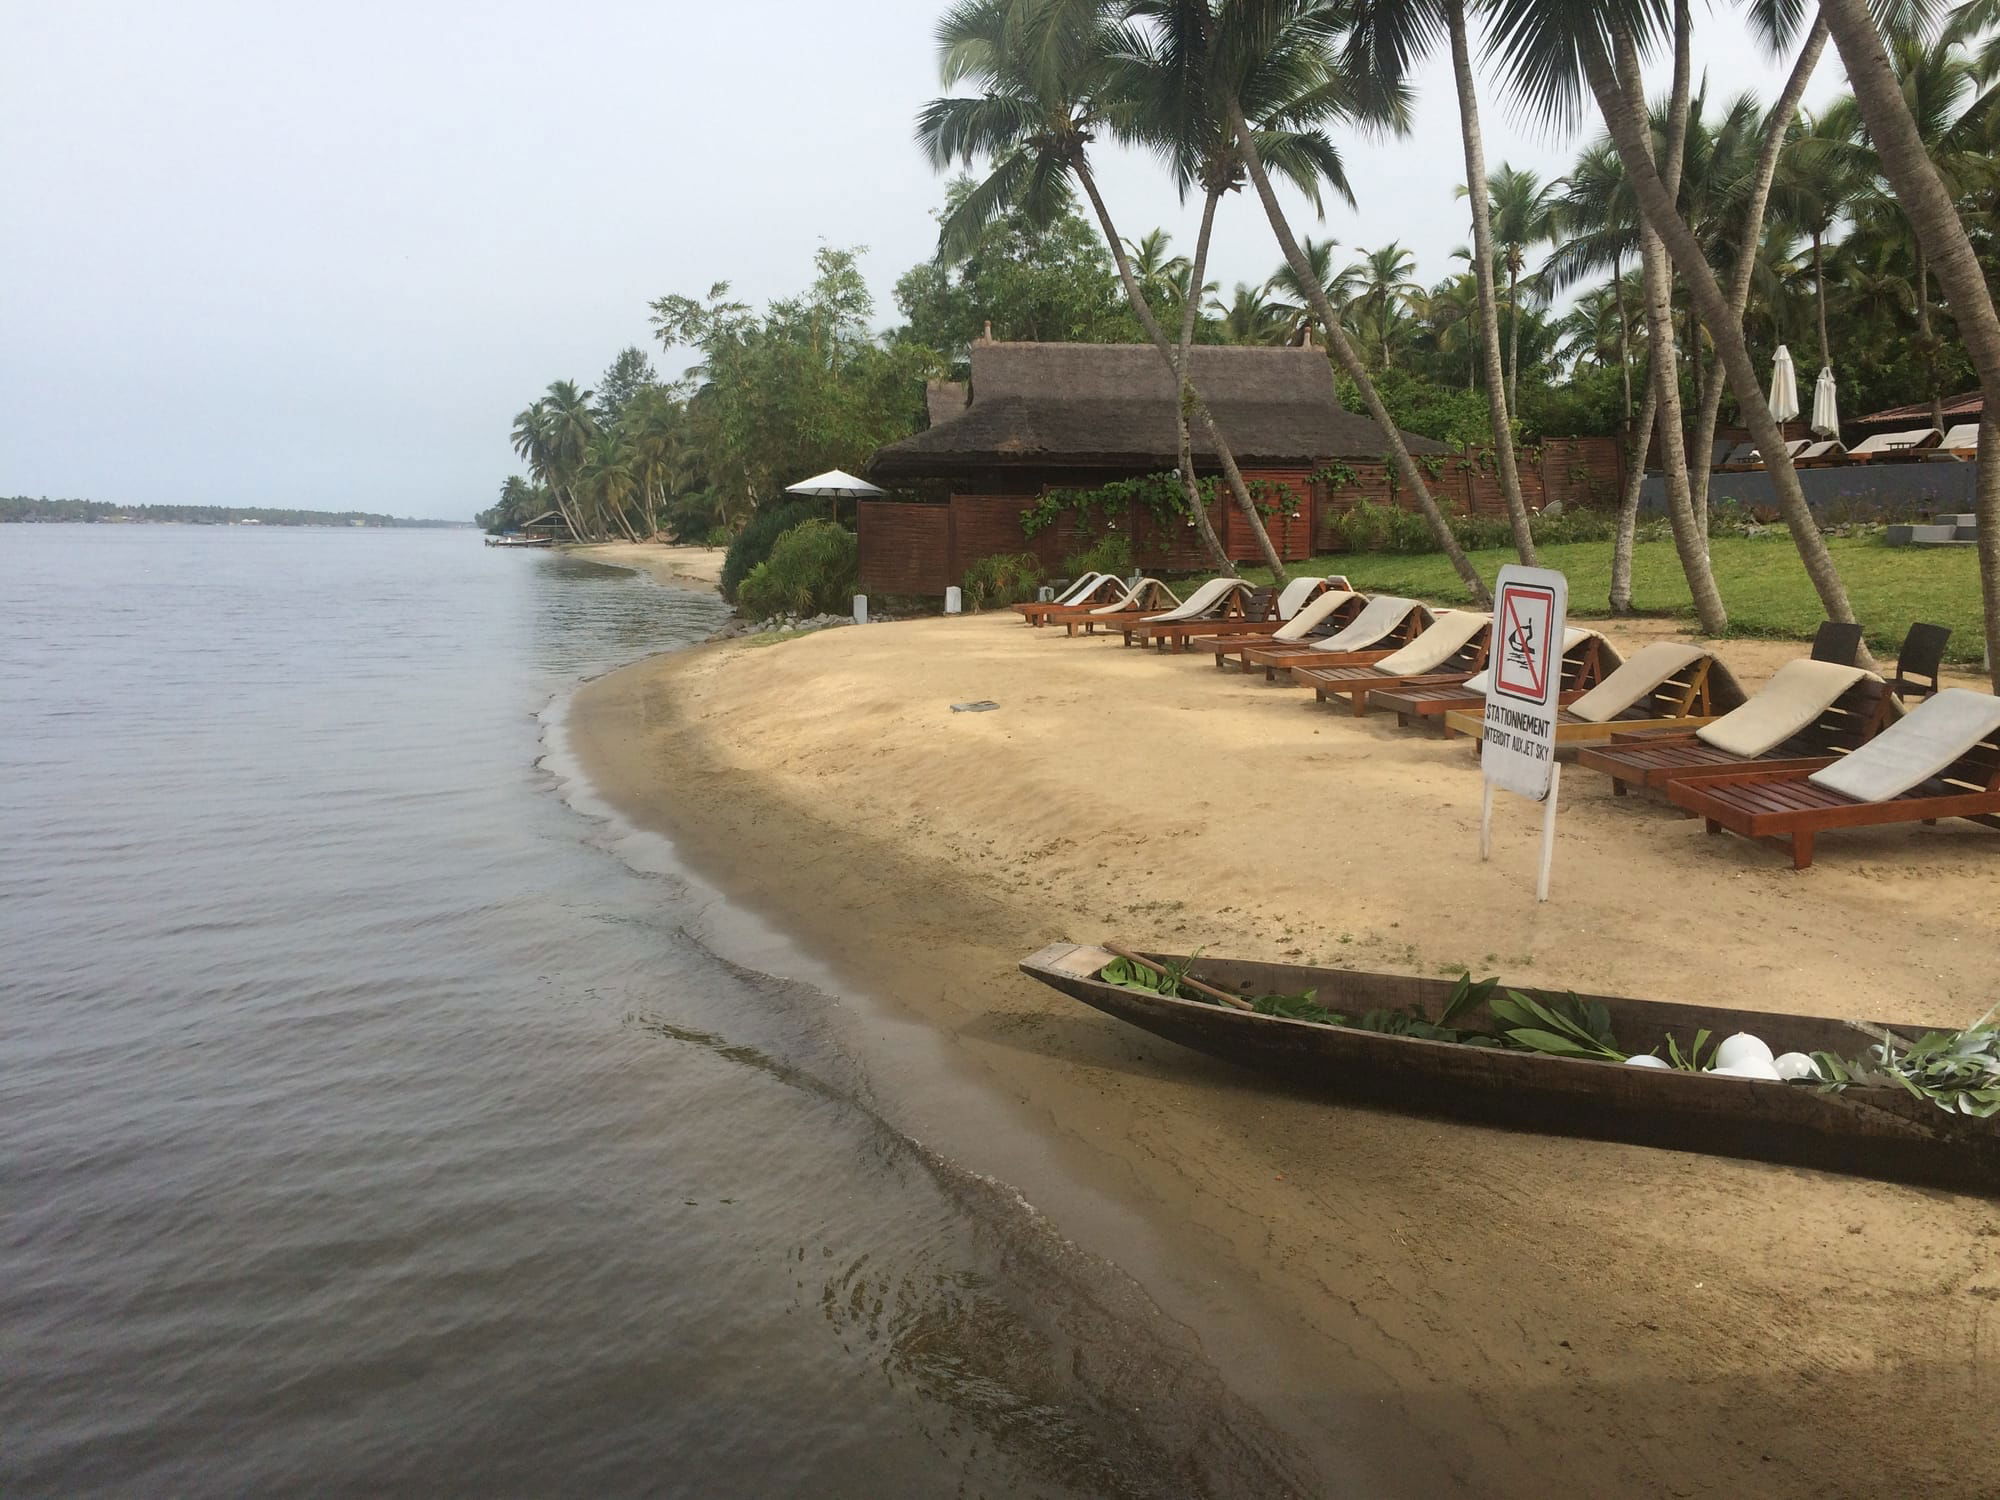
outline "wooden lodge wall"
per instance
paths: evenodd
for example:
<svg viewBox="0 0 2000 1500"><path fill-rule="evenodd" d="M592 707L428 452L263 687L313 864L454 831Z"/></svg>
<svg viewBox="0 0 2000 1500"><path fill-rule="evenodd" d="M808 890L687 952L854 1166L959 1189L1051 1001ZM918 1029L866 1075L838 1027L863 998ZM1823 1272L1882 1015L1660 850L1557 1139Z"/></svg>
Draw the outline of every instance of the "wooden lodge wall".
<svg viewBox="0 0 2000 1500"><path fill-rule="evenodd" d="M863 500L858 506L859 587L872 595L936 596L961 581L967 565L994 554L1032 553L1051 576L1061 572L1064 558L1082 549L1074 514L1065 512L1032 539L1023 534L1019 520L1039 501L1039 493L954 495L945 504ZM1295 500L1294 510L1266 518L1266 527L1283 560L1291 562L1336 549L1339 516L1361 501L1416 510L1415 497L1401 491L1391 465L1380 461L1351 461L1352 480L1334 486L1313 482L1307 469L1246 471L1246 479L1280 484ZM1519 455L1524 498L1532 511L1558 499L1566 505L1614 505L1623 481L1624 455L1617 438L1589 437L1548 441ZM1134 503L1125 524L1139 569L1157 574L1202 571L1208 560L1197 531L1189 520L1163 526L1142 504ZM1495 517L1506 512L1489 452L1444 457L1429 483L1434 497L1450 511ZM1243 516L1226 494L1209 506L1209 517L1228 556L1237 562L1260 563L1263 556Z"/></svg>

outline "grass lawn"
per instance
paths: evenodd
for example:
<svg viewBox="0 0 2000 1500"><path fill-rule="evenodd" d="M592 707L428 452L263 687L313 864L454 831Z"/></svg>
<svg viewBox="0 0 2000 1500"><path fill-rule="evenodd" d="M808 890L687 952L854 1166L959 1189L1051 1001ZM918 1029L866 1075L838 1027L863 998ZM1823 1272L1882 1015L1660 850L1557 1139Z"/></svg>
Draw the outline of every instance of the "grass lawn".
<svg viewBox="0 0 2000 1500"><path fill-rule="evenodd" d="M1977 665L1983 657L1980 590L1974 548L1890 548L1870 538L1829 538L1827 542L1872 649L1892 662L1909 624L1920 620L1948 625L1953 631L1947 659ZM1718 537L1711 540L1711 561L1735 635L1809 640L1824 615L1790 538L1781 532L1764 538ZM1406 594L1449 603L1469 601L1461 581L1441 554L1348 553L1316 557L1293 567L1294 572L1346 574L1361 591ZM1672 542L1639 542L1634 553L1633 603L1639 614L1693 617L1691 599ZM1570 582L1571 612L1580 616L1605 614L1612 546L1602 542L1546 545L1538 549L1541 564L1564 572ZM1489 584L1501 566L1515 559L1510 549L1472 552L1471 560ZM1245 576L1269 581L1268 570L1245 570Z"/></svg>

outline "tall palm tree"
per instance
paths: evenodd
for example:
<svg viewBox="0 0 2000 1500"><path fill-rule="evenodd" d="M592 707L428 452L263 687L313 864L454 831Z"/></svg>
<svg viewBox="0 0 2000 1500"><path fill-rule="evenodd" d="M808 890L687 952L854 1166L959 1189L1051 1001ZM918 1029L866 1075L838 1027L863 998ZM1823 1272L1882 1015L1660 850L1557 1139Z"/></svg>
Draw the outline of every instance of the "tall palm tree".
<svg viewBox="0 0 2000 1500"><path fill-rule="evenodd" d="M1591 9L1575 0L1503 0L1499 40L1533 97L1549 98L1552 79L1558 99L1589 88L1618 148L1649 230L1658 236L1687 287L1766 465L1801 558L1830 619L1853 620L1845 589L1807 502L1765 396L1761 374L1750 358L1742 327L1698 240L1678 211L1675 194L1654 163L1639 78L1640 35L1626 15Z"/></svg>
<svg viewBox="0 0 2000 1500"><path fill-rule="evenodd" d="M1180 383L1184 401L1217 454L1228 487L1276 578L1286 576L1230 447L1146 298L1096 180L1088 149L1101 135L1129 131L1134 111L1124 92L1132 72L1125 58L1129 37L1102 0L959 0L938 25L940 72L946 86L976 79L982 91L975 97L951 96L933 100L919 114L918 137L937 167L988 157L991 168L942 225L941 248L946 254L968 247L987 223L1011 207L1020 209L1031 224L1050 224L1068 202L1067 183L1073 178L1086 194L1139 325ZM1192 511L1203 511L1190 470L1183 469ZM1229 567L1217 546L1217 565Z"/></svg>
<svg viewBox="0 0 2000 1500"><path fill-rule="evenodd" d="M1440 34L1448 39L1461 124L1466 183L1482 183L1488 179L1476 84L1471 57L1465 0L1357 0L1348 36L1347 65L1396 80L1407 76L1418 60L1435 46ZM1532 533L1520 483L1512 429L1513 387L1502 383L1495 274L1496 258L1489 202L1477 193L1471 197L1474 276L1481 345L1487 367L1487 393L1498 475L1518 555L1527 564L1535 561Z"/></svg>
<svg viewBox="0 0 2000 1500"><path fill-rule="evenodd" d="M1224 80L1221 102L1234 147L1291 268L1327 335L1333 357L1354 384L1368 412L1382 430L1400 484L1413 498L1442 550L1476 603L1489 604L1492 596L1438 506L1365 365L1351 344L1329 299L1323 279L1315 274L1279 201L1259 149L1258 138L1232 80ZM1345 11L1306 0L1233 0L1218 19L1219 50L1249 63L1286 44L1299 34L1331 41Z"/></svg>
<svg viewBox="0 0 2000 1500"><path fill-rule="evenodd" d="M1884 176L1890 183L1926 256L1926 269L1936 275L1953 312L1957 330L1979 374L1984 403L1980 437L1983 452L2000 454L2000 315L1951 190L1932 158L1867 0L1822 0L1820 12L1830 29ZM2000 691L2000 463L1981 463L1977 480L1978 542L1987 651Z"/></svg>
<svg viewBox="0 0 2000 1500"><path fill-rule="evenodd" d="M1504 265L1507 279L1506 303L1509 317L1509 350L1506 377L1509 410L1517 406L1520 313L1519 300L1520 280L1530 254L1541 245L1555 239L1558 231L1558 183L1543 181L1537 173L1503 163L1490 178L1492 235L1498 260Z"/></svg>
<svg viewBox="0 0 2000 1500"><path fill-rule="evenodd" d="M1609 271L1609 285L1617 304L1624 415L1629 423L1633 413L1631 321L1624 265L1638 252L1638 214L1614 147L1606 137L1589 145L1562 179L1558 221L1563 237L1542 270L1543 280L1552 293L1559 293L1588 275Z"/></svg>
<svg viewBox="0 0 2000 1500"><path fill-rule="evenodd" d="M1150 303L1157 308L1177 307L1182 297L1186 295L1191 263L1186 256L1170 255L1171 236L1163 229L1156 227L1137 242L1126 241L1126 248L1141 288Z"/></svg>
<svg viewBox="0 0 2000 1500"><path fill-rule="evenodd" d="M1272 299L1272 304L1288 322L1287 342L1299 342L1313 322L1313 314L1304 285L1289 263L1281 263L1265 283L1265 289ZM1309 236L1303 241L1303 251L1312 274L1323 287L1334 283L1333 254L1339 243L1332 239L1316 240Z"/></svg>
<svg viewBox="0 0 2000 1500"><path fill-rule="evenodd" d="M1821 368L1832 364L1827 315L1825 246L1827 235L1868 188L1876 174L1871 154L1859 139L1859 117L1850 103L1813 115L1804 113L1788 135L1772 193L1773 214L1810 239Z"/></svg>
<svg viewBox="0 0 2000 1500"><path fill-rule="evenodd" d="M1350 266L1340 279L1347 304L1366 314L1376 334L1384 371L1393 366L1391 335L1399 320L1411 305L1425 295L1422 286L1414 280L1415 258L1413 253L1394 241L1374 251L1364 251L1362 260Z"/></svg>
<svg viewBox="0 0 2000 1500"><path fill-rule="evenodd" d="M1263 289L1243 282L1237 282L1230 303L1212 300L1207 311L1220 322L1225 341L1232 344L1267 345L1282 343L1288 331L1283 314L1276 304L1266 299Z"/></svg>

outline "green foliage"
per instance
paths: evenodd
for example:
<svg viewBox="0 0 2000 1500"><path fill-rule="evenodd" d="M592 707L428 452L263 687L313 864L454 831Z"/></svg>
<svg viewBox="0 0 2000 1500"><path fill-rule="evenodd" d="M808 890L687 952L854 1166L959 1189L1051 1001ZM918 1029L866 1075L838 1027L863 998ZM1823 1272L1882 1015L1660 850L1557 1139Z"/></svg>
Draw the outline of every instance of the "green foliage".
<svg viewBox="0 0 2000 1500"><path fill-rule="evenodd" d="M1509 1042L1533 1050L1562 1056L1583 1057L1622 1062L1627 1054L1619 1050L1611 1030L1607 1008L1599 1001L1583 1001L1575 996L1534 995L1512 989L1488 999L1488 1010L1505 1026L1500 1034Z"/></svg>
<svg viewBox="0 0 2000 1500"><path fill-rule="evenodd" d="M1031 538L1054 523L1063 511L1071 511L1084 531L1106 535L1124 524L1134 503L1139 503L1161 523L1177 520L1185 512L1185 499L1180 477L1172 472L1162 472L1115 481L1093 488L1050 488L1021 518L1022 532Z"/></svg>
<svg viewBox="0 0 2000 1500"><path fill-rule="evenodd" d="M800 499L787 501L759 511L730 543L719 577L719 591L726 600L737 603L740 585L754 569L766 560L782 534L821 515L820 502Z"/></svg>
<svg viewBox="0 0 2000 1500"><path fill-rule="evenodd" d="M854 534L832 521L815 519L805 521L780 534L766 559L758 564L740 584L737 593L739 607L752 618L769 618L785 614L804 616L845 611L850 605L856 582L857 540Z"/></svg>
<svg viewBox="0 0 2000 1500"><path fill-rule="evenodd" d="M1163 995L1176 998L1202 998L1183 994L1180 986L1199 954L1175 963L1169 963L1155 968L1120 957L1112 960L1096 977L1104 983L1145 993Z"/></svg>
<svg viewBox="0 0 2000 1500"><path fill-rule="evenodd" d="M964 569L961 586L964 604L975 611L1032 599L1042 579L1041 564L1031 553L993 555L977 560Z"/></svg>
<svg viewBox="0 0 2000 1500"><path fill-rule="evenodd" d="M1837 1092L1849 1086L1898 1087L1951 1113L1987 1119L2000 1113L2000 1031L1990 1025L1991 1015L1967 1030L1931 1032L1905 1046L1886 1036L1860 1059L1843 1059L1823 1050L1812 1054L1827 1092Z"/></svg>
<svg viewBox="0 0 2000 1500"><path fill-rule="evenodd" d="M1090 573L1109 573L1119 577L1129 577L1136 569L1130 538L1122 533L1110 532L1082 550L1064 558L1064 568L1070 578L1080 578Z"/></svg>
<svg viewBox="0 0 2000 1500"><path fill-rule="evenodd" d="M1017 209L1007 212L983 227L972 249L949 259L932 260L913 267L897 281L893 295L907 322L898 337L960 361L990 321L995 339L1085 342L1123 342L1140 338L1110 258L1093 226L1067 207L1042 229ZM948 186L943 218L960 208L975 184L961 176Z"/></svg>
<svg viewBox="0 0 2000 1500"><path fill-rule="evenodd" d="M1489 405L1484 393L1457 386L1436 385L1412 371L1398 368L1373 374L1374 383L1392 417L1401 429L1460 448L1490 446L1493 437ZM1357 387L1342 374L1335 381L1342 404L1350 411L1364 411Z"/></svg>

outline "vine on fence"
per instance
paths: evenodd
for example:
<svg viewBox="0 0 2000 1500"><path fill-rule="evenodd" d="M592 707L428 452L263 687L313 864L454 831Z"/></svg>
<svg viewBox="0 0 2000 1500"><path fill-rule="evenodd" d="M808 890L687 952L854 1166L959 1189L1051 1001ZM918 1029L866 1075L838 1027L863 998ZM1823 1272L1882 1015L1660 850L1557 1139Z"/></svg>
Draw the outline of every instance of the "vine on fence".
<svg viewBox="0 0 2000 1500"><path fill-rule="evenodd" d="M1021 515L1022 533L1031 538L1052 524L1064 510L1075 514L1080 526L1102 532L1117 530L1134 503L1141 504L1157 523L1164 526L1188 516L1186 496L1179 474L1170 471L1109 482L1095 488L1053 488L1046 490L1035 504ZM1246 487L1259 514L1267 519L1281 514L1295 519L1301 513L1301 497L1289 487L1271 480L1246 479ZM1197 480L1197 490L1205 505L1214 503L1223 491L1221 480L1215 476Z"/></svg>

